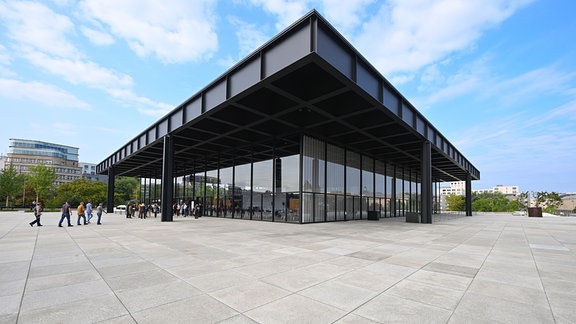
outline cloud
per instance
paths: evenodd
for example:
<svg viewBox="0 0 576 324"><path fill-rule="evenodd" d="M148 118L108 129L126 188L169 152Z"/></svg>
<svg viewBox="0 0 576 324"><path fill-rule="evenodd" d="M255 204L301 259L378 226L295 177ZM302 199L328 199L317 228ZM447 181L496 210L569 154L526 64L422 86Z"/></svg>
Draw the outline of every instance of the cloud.
<svg viewBox="0 0 576 324"><path fill-rule="evenodd" d="M16 80L6 79L0 79L0 97L21 100L29 100L55 107L89 109L90 105L64 90L55 87L51 85L38 82L24 82Z"/></svg>
<svg viewBox="0 0 576 324"><path fill-rule="evenodd" d="M367 15L369 5L375 2L375 0L348 0L344 1L340 0L321 0L322 6L322 14L329 20L331 24L335 25L339 31L347 37L351 36L353 30L360 26Z"/></svg>
<svg viewBox="0 0 576 324"><path fill-rule="evenodd" d="M239 51L238 56L242 58L246 56L255 50L266 42L270 37L263 31L261 26L258 26L241 20L236 17L231 17L228 19L235 28L235 33L238 40L239 46Z"/></svg>
<svg viewBox="0 0 576 324"><path fill-rule="evenodd" d="M82 27L81 30L82 32L93 44L102 46L103 45L110 45L114 43L114 38L109 34L104 32L89 28L85 27Z"/></svg>
<svg viewBox="0 0 576 324"><path fill-rule="evenodd" d="M168 4L152 0L125 0L121 1L111 0L85 0L80 4L86 16L99 22L118 38L124 39L135 53L142 57L153 55L165 63L197 62L211 57L218 49L218 38L215 29L215 5L213 0L200 1L174 0Z"/></svg>
<svg viewBox="0 0 576 324"><path fill-rule="evenodd" d="M58 14L42 4L27 1L3 2L0 6L0 16L8 28L8 36L20 46L26 50L31 49L37 50L52 55L62 57L77 57L81 55L74 45L67 39L67 35L75 32L73 23L68 17Z"/></svg>
<svg viewBox="0 0 576 324"><path fill-rule="evenodd" d="M274 15L277 17L276 29L279 31L285 28L303 16L309 10L308 5L311 1L302 0L298 1L274 0L249 0L254 6L261 7L265 11Z"/></svg>
<svg viewBox="0 0 576 324"><path fill-rule="evenodd" d="M362 32L354 39L361 52L386 76L402 73L417 71L423 67L442 60L452 53L465 49L473 45L485 30L495 27L522 7L528 4L532 0L496 0L492 1L474 0L465 1L453 0L428 1L424 2L416 0L393 0L385 3L376 12L362 27Z"/></svg>
<svg viewBox="0 0 576 324"><path fill-rule="evenodd" d="M70 83L86 85L93 88L106 90L110 88L128 88L133 85L133 81L131 77L125 74L120 73L104 68L93 62L69 59L55 58L40 52L33 52L26 54L26 58L33 64L46 70L53 74L61 77Z"/></svg>
<svg viewBox="0 0 576 324"><path fill-rule="evenodd" d="M72 84L101 90L126 104L133 100L132 104L136 106L138 111L148 114L163 114L167 109L168 104L155 102L147 98L134 94L132 89L134 82L131 76L102 66L87 58L85 54L70 41L78 33L75 26L70 18L55 12L44 4L29 2L0 2L0 17L7 28L7 33L13 41L9 46L14 56L25 59L35 66ZM44 83L34 82L24 82L11 80L10 87L19 84L23 87L21 91L15 90L12 94L4 92L5 97L19 99L35 99L28 94L35 94L43 102L51 105L55 103L65 106L89 107L85 102L58 88ZM98 31L99 24L93 21L97 29L91 29L85 26L80 27L82 31L93 43L106 44L110 42L105 32ZM3 55L4 46L0 50L0 63L10 64L10 56ZM3 74L8 75L10 71L5 69L0 69Z"/></svg>

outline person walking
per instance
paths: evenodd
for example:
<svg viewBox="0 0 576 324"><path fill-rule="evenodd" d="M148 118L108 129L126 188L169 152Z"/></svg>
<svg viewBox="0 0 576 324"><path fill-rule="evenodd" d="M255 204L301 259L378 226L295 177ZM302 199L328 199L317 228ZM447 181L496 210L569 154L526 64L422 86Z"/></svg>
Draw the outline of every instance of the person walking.
<svg viewBox="0 0 576 324"><path fill-rule="evenodd" d="M107 212L103 210L102 203L99 203L99 204L96 209L97 221L97 225L102 225L101 221L101 217L103 212L107 214Z"/></svg>
<svg viewBox="0 0 576 324"><path fill-rule="evenodd" d="M29 223L32 228L34 224L37 224L37 226L44 226L40 224L40 219L43 208L40 202L39 202L35 205L34 210L35 219L33 222Z"/></svg>
<svg viewBox="0 0 576 324"><path fill-rule="evenodd" d="M86 211L87 223L90 223L91 218L93 217L92 212L93 214L91 201L88 201L88 202L85 207L86 207Z"/></svg>
<svg viewBox="0 0 576 324"><path fill-rule="evenodd" d="M62 223L65 218L67 219L68 225L70 227L74 226L71 223L70 218L72 213L70 204L68 200L62 205L62 215L58 225L58 227L62 227Z"/></svg>
<svg viewBox="0 0 576 324"><path fill-rule="evenodd" d="M77 225L81 225L80 220L82 217L83 219L83 224L86 225L88 224L87 221L85 214L85 210L86 210L85 206L83 202L80 202L80 203L77 209L77 217L78 215L77 221Z"/></svg>

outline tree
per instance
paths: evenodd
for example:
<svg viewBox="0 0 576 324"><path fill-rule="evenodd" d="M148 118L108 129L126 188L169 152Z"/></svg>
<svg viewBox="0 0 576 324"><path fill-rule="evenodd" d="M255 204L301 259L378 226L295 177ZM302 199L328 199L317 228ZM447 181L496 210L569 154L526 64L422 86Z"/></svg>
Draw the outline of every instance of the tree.
<svg viewBox="0 0 576 324"><path fill-rule="evenodd" d="M509 205L510 202L502 193L498 192L488 193L490 192L483 192L481 193L473 193L472 198L472 208L474 211L493 212L502 212L509 211L510 206Z"/></svg>
<svg viewBox="0 0 576 324"><path fill-rule="evenodd" d="M9 204L9 198L17 193L21 192L24 182L24 176L17 173L11 162L8 167L1 171L0 172L0 193L2 197L6 196L6 208Z"/></svg>
<svg viewBox="0 0 576 324"><path fill-rule="evenodd" d="M553 192L550 193L546 192L536 192L535 197L536 195L536 207L544 206L544 212L552 213L562 204L562 200L560 194Z"/></svg>
<svg viewBox="0 0 576 324"><path fill-rule="evenodd" d="M27 179L28 185L32 188L36 195L36 201L38 202L40 197L44 197L46 195L55 187L54 183L57 179L57 175L53 169L42 164L37 165L29 168L30 173L27 175Z"/></svg>
<svg viewBox="0 0 576 324"><path fill-rule="evenodd" d="M122 177L115 180L115 200L118 199L123 203L136 198L136 193L139 192L139 183L137 179L132 177Z"/></svg>
<svg viewBox="0 0 576 324"><path fill-rule="evenodd" d="M62 184L57 187L53 205L57 206L68 200L72 206L78 205L81 201L86 202L91 201L95 205L99 203L105 203L107 195L107 185L103 183L95 181L95 182L85 179L77 179L71 182Z"/></svg>
<svg viewBox="0 0 576 324"><path fill-rule="evenodd" d="M450 195L446 197L447 209L447 210L452 211L464 211L465 209L465 199L463 196L452 194L450 194Z"/></svg>

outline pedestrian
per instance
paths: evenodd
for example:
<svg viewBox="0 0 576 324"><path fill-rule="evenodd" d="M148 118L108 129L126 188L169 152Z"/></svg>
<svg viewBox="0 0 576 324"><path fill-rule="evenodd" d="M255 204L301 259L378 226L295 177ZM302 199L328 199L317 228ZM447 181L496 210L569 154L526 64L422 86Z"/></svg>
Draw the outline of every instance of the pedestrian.
<svg viewBox="0 0 576 324"><path fill-rule="evenodd" d="M83 219L83 224L86 225L88 224L87 221L85 214L85 210L86 210L85 206L83 202L80 202L80 203L77 209L78 218L77 219L77 225L81 225L80 220L82 217Z"/></svg>
<svg viewBox="0 0 576 324"><path fill-rule="evenodd" d="M157 216L158 210L159 212L159 207L157 203L155 202L153 206L152 206L154 214L155 219Z"/></svg>
<svg viewBox="0 0 576 324"><path fill-rule="evenodd" d="M131 215L131 205L129 202L126 207L126 218L132 218Z"/></svg>
<svg viewBox="0 0 576 324"><path fill-rule="evenodd" d="M87 223L90 223L91 218L93 217L92 212L92 206L91 201L88 201L88 202L85 207L86 207L86 211Z"/></svg>
<svg viewBox="0 0 576 324"><path fill-rule="evenodd" d="M35 203L34 212L35 219L33 222L29 223L32 228L34 224L37 224L37 226L44 226L42 225L41 224L40 219L43 209L42 205L39 201L36 205Z"/></svg>
<svg viewBox="0 0 576 324"><path fill-rule="evenodd" d="M101 221L101 217L103 212L107 214L107 212L103 210L102 203L99 203L99 204L96 209L97 219L97 225L102 225Z"/></svg>
<svg viewBox="0 0 576 324"><path fill-rule="evenodd" d="M61 212L62 210L62 215L58 226L61 227L62 227L62 223L65 218L67 219L68 225L70 227L74 226L71 223L70 218L72 213L70 204L68 200L62 205Z"/></svg>

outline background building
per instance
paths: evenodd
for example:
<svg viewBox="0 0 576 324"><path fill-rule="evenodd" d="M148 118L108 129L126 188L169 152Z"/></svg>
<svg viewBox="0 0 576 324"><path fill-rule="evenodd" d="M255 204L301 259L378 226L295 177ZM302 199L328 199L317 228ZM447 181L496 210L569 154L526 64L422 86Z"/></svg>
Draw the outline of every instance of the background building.
<svg viewBox="0 0 576 324"><path fill-rule="evenodd" d="M96 163L79 162L79 165L82 171L81 176L83 178L92 181L98 181L100 182L107 183L108 179L107 175L100 175L96 173Z"/></svg>
<svg viewBox="0 0 576 324"><path fill-rule="evenodd" d="M7 155L4 164L7 165L12 164L17 172L24 174L29 173L30 168L40 164L43 164L54 169L58 177L55 184L61 184L72 181L81 177L81 169L79 165L78 156L79 148L58 144L34 140L21 139L11 138Z"/></svg>

